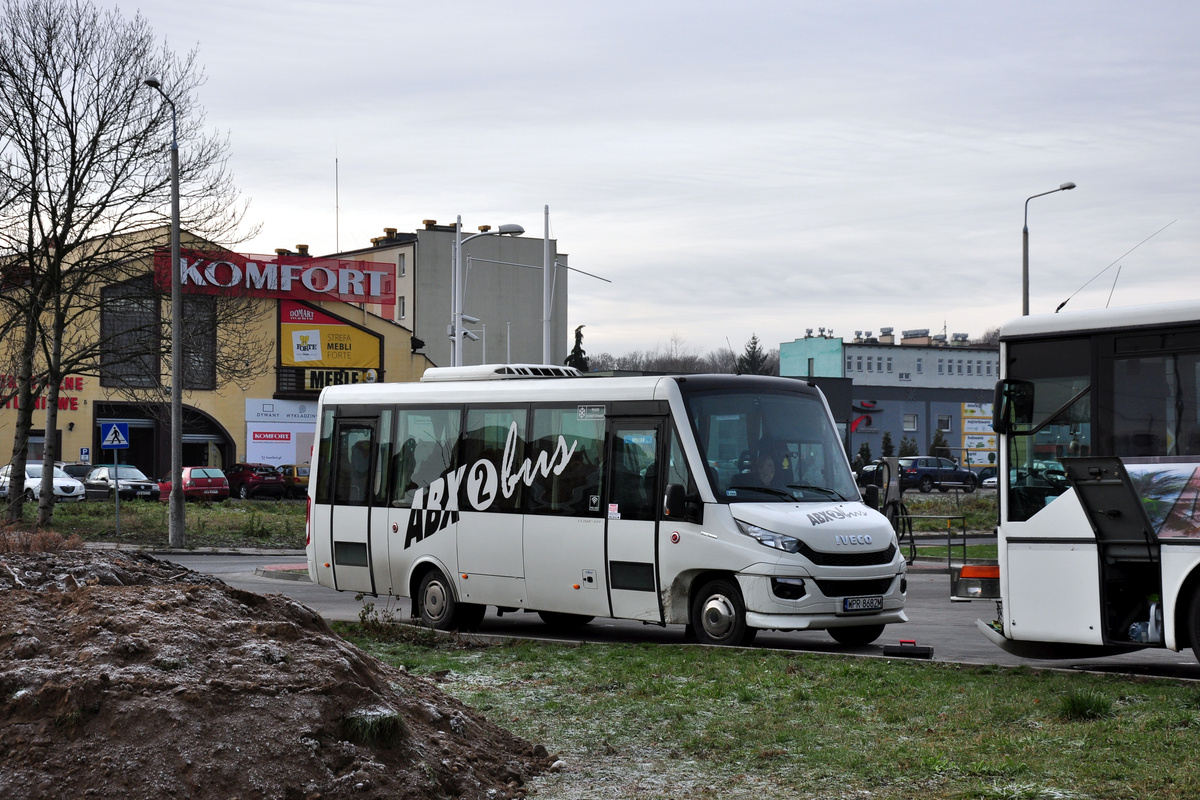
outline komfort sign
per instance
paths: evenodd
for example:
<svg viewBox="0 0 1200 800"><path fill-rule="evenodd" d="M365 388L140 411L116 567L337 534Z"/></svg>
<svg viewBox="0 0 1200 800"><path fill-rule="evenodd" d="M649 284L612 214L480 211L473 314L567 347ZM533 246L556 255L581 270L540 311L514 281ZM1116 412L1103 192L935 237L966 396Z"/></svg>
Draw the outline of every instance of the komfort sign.
<svg viewBox="0 0 1200 800"><path fill-rule="evenodd" d="M385 263L289 255L272 256L184 250L180 258L181 290L188 293L218 295L225 294L298 300L377 304L395 307L395 270ZM164 291L171 288L170 252L166 250L155 253L155 286Z"/></svg>

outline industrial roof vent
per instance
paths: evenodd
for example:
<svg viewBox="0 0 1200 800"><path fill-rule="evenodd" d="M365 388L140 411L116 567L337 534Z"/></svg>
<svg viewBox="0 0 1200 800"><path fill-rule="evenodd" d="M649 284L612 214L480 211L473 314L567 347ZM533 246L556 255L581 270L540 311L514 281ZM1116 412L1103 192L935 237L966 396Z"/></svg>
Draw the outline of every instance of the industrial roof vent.
<svg viewBox="0 0 1200 800"><path fill-rule="evenodd" d="M430 368L425 371L421 379L422 382L467 381L543 378L556 378L579 377L583 374L573 367L551 365L508 364L504 365L480 365L474 366Z"/></svg>

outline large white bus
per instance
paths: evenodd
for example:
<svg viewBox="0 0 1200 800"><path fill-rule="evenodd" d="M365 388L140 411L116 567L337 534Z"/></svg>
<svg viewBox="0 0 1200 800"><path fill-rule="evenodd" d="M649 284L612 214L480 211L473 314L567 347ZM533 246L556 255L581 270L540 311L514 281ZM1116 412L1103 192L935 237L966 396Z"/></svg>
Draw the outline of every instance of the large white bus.
<svg viewBox="0 0 1200 800"><path fill-rule="evenodd" d="M998 434L999 470L998 574L991 588L976 568L965 569L955 593L960 596L999 596L998 619L978 626L994 643L1015 654L1035 658L1095 656L1149 647L1192 648L1200 659L1200 302L1187 302L1023 317L1002 325L1000 338L1002 379L997 385L993 426Z"/></svg>
<svg viewBox="0 0 1200 800"><path fill-rule="evenodd" d="M421 382L327 387L321 393L310 483L307 558L315 582L343 591L412 597L414 617L439 630L478 627L486 609L537 611L550 626L578 626L598 616L685 625L705 644L747 644L759 629L826 630L841 644L872 643L889 623L905 622L906 567L887 519L863 503L823 395L805 380L727 375L656 377L529 377L565 368L508 366L429 369Z"/></svg>

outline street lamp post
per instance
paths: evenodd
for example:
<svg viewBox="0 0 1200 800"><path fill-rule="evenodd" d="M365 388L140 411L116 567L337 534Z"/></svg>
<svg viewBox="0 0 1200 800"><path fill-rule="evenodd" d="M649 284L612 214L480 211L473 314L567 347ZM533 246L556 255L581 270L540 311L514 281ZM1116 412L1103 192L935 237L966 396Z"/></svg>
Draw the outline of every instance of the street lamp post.
<svg viewBox="0 0 1200 800"><path fill-rule="evenodd" d="M163 90L159 78L147 77L144 83L159 93L170 107L172 123L171 162L171 230L170 235L171 263L171 423L170 438L171 460L171 486L169 508L169 545L173 548L183 548L185 527L184 498L182 490L182 386L183 382L181 340L182 314L182 295L180 270L180 210L179 163L175 104Z"/></svg>
<svg viewBox="0 0 1200 800"><path fill-rule="evenodd" d="M524 233L524 228L516 224L503 224L495 231L485 230L467 237L462 237L461 214L456 221L453 263L451 337L452 341L452 366L462 366L463 308L462 247L472 239L484 236L497 236L504 235L519 236Z"/></svg>
<svg viewBox="0 0 1200 800"><path fill-rule="evenodd" d="M1062 184L1056 189L1033 195L1025 200L1025 209L1023 233L1023 260L1022 283L1022 316L1029 316L1029 234L1027 221L1028 217L1028 207L1029 201L1035 198L1061 191L1076 189L1076 183L1068 181Z"/></svg>

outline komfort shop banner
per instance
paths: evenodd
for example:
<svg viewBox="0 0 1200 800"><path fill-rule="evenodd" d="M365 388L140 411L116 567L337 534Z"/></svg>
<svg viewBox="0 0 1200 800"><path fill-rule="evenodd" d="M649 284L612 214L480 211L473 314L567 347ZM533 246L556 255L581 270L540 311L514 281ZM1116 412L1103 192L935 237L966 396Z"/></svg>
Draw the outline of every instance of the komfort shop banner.
<svg viewBox="0 0 1200 800"><path fill-rule="evenodd" d="M181 290L187 294L234 294L279 299L279 367L303 370L302 390L317 392L327 385L378 381L382 360L382 338L303 302L326 301L379 305L386 318L396 305L395 276L387 263L288 255L266 256L186 250L180 254ZM160 250L155 256L155 285L164 292L171 287L170 252Z"/></svg>
<svg viewBox="0 0 1200 800"><path fill-rule="evenodd" d="M180 258L181 290L186 293L203 294L232 294L303 301L330 301L376 304L386 307L384 316L391 316L386 310L395 308L395 275L386 263L289 255L261 256L222 252L214 253L184 249ZM171 286L170 253L160 250L155 256L155 285L160 290L169 290Z"/></svg>

